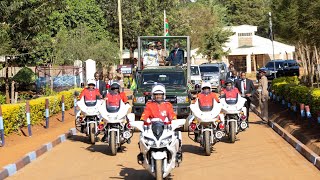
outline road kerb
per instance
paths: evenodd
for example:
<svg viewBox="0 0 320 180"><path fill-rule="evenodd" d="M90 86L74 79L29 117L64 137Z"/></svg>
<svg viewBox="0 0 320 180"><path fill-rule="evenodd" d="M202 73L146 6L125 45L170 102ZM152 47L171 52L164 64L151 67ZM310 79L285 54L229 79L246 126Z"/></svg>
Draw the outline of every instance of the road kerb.
<svg viewBox="0 0 320 180"><path fill-rule="evenodd" d="M315 153L306 146L301 142L285 130L279 125L277 123L270 121L268 121L268 125L284 139L291 145L301 154L310 162L314 165L320 170L320 156ZM261 116L260 112L258 112L255 106L251 104L250 109L261 118Z"/></svg>
<svg viewBox="0 0 320 180"><path fill-rule="evenodd" d="M15 174L18 171L35 160L35 159L39 157L43 154L51 150L57 145L62 143L66 141L66 139L72 137L70 136L76 135L76 131L77 132L75 128L71 128L68 132L63 134L59 136L54 140L50 142L43 145L39 148L34 151L32 151L28 153L23 157L19 160L14 163L10 164L9 164L1 169L0 172L0 180L4 179Z"/></svg>

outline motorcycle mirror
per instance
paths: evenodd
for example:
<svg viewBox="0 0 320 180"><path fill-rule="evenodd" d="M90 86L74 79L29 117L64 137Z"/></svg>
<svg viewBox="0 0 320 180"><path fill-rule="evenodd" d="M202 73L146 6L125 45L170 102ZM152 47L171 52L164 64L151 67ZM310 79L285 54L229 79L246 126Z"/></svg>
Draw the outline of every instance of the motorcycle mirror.
<svg viewBox="0 0 320 180"><path fill-rule="evenodd" d="M74 96L79 96L80 93L78 91L74 91Z"/></svg>
<svg viewBox="0 0 320 180"><path fill-rule="evenodd" d="M102 91L102 97L105 98L107 94L108 91Z"/></svg>
<svg viewBox="0 0 320 180"><path fill-rule="evenodd" d="M190 122L194 120L195 116L193 115L189 115L186 120L189 122L190 125Z"/></svg>
<svg viewBox="0 0 320 180"><path fill-rule="evenodd" d="M130 96L127 96L128 100L132 100L132 98L133 100L132 95L128 95Z"/></svg>
<svg viewBox="0 0 320 180"><path fill-rule="evenodd" d="M134 113L130 113L128 114L127 115L128 120L129 118L129 122L131 122L135 121L135 114Z"/></svg>

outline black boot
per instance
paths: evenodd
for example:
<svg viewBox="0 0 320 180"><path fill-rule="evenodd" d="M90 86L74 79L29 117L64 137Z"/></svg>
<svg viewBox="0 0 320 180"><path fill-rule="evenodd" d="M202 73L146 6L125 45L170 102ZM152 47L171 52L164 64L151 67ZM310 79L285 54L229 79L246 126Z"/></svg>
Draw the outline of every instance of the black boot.
<svg viewBox="0 0 320 180"><path fill-rule="evenodd" d="M106 142L106 139L107 137L105 133L101 140L101 142Z"/></svg>

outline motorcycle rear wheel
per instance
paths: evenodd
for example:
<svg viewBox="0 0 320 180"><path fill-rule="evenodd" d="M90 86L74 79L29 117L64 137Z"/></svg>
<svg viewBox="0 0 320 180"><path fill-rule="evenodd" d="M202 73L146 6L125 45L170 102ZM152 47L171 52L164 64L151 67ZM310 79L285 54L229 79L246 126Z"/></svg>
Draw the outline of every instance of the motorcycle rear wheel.
<svg viewBox="0 0 320 180"><path fill-rule="evenodd" d="M204 144L205 154L206 156L210 156L211 154L211 148L210 137L210 133L209 131L205 131L204 134Z"/></svg>
<svg viewBox="0 0 320 180"><path fill-rule="evenodd" d="M156 180L163 180L163 170L162 172L163 160L162 159L158 159L157 161L156 159L156 173L155 171Z"/></svg>
<svg viewBox="0 0 320 180"><path fill-rule="evenodd" d="M116 133L115 131L111 131L110 134L109 146L110 146L111 153L114 157L117 153L116 140Z"/></svg>
<svg viewBox="0 0 320 180"><path fill-rule="evenodd" d="M89 130L89 135L91 144L95 144L95 124L94 123L90 123Z"/></svg>
<svg viewBox="0 0 320 180"><path fill-rule="evenodd" d="M236 122L232 121L231 123L230 121L229 128L229 138L231 143L234 143L235 141L236 131L235 127L236 129L235 125L236 127Z"/></svg>

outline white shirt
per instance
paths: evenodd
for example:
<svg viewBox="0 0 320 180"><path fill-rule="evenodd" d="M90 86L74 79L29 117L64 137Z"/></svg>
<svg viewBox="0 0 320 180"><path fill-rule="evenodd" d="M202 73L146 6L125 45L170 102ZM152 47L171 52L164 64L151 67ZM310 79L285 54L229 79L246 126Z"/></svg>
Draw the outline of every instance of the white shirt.
<svg viewBox="0 0 320 180"><path fill-rule="evenodd" d="M97 80L96 83L96 87L94 88L99 89L99 80Z"/></svg>
<svg viewBox="0 0 320 180"><path fill-rule="evenodd" d="M159 66L158 58L158 54L157 50L154 50L148 49L144 55L143 64L145 66Z"/></svg>
<svg viewBox="0 0 320 180"><path fill-rule="evenodd" d="M244 87L248 88L247 87L246 83L246 79L242 80L241 81L241 90L242 96L245 96L245 93L246 89Z"/></svg>

